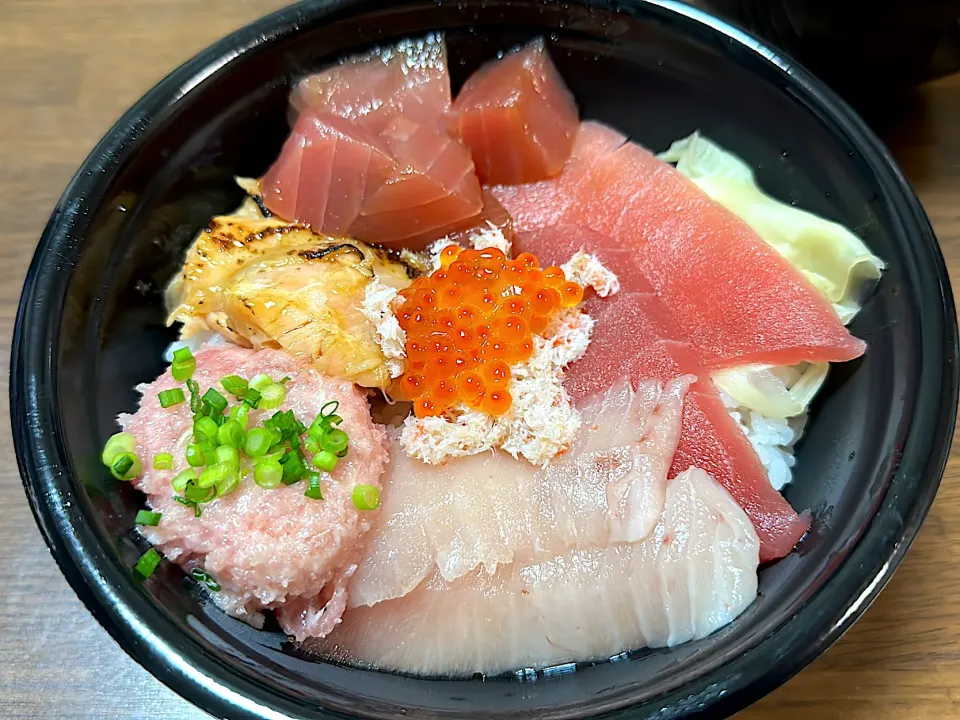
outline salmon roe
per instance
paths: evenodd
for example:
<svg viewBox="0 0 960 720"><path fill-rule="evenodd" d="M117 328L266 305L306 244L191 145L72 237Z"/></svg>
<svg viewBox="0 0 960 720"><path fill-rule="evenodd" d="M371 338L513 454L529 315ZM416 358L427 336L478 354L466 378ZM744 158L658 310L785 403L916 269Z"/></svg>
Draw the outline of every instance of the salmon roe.
<svg viewBox="0 0 960 720"><path fill-rule="evenodd" d="M439 255L440 268L428 276L419 278L401 293L404 303L397 315L400 325L405 331L408 368L395 387L405 397L413 402L416 417L440 416L452 405L462 403L491 415L501 415L510 409L513 401L508 388L511 373L510 366L528 359L534 350L533 337L543 332L557 311L578 305L583 300L583 287L568 280L560 267L540 268L538 259L532 253L523 253L511 261L497 248L478 250L449 245Z"/></svg>

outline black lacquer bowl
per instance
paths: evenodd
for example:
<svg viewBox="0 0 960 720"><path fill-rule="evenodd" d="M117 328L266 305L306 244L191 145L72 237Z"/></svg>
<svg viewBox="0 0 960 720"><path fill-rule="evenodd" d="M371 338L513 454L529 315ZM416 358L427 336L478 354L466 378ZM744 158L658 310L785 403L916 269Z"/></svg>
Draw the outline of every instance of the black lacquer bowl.
<svg viewBox="0 0 960 720"><path fill-rule="evenodd" d="M577 718L600 715L637 718L729 713L760 697L804 666L840 636L874 599L906 552L937 490L955 422L957 387L957 326L948 280L929 221L886 150L845 105L799 68L747 36L679 3L627 0L618 6L517 0L358 0L320 1L296 5L237 32L178 69L131 109L98 145L66 190L43 236L25 285L14 340L11 385L13 428L25 488L45 538L72 587L118 642L158 678L217 716L236 718L324 717ZM261 174L278 151L286 132L285 105L291 81L350 50L435 29L447 31L455 86L494 53L541 33L549 39L553 56L586 116L610 123L656 151L696 128L746 158L770 193L855 228L891 266L852 329L870 344L865 358L834 370L799 451L799 468L786 496L797 508L814 510L813 530L792 555L760 573L760 597L735 623L704 641L526 678L429 680L336 666L299 657L279 633L254 630L221 614L168 563L145 584L135 581L130 568L143 548L131 534L138 493L112 483L97 457L118 413L136 408L135 385L162 372L161 350L175 335L165 326L161 292L192 237L211 215L231 210L241 198L232 176Z"/></svg>

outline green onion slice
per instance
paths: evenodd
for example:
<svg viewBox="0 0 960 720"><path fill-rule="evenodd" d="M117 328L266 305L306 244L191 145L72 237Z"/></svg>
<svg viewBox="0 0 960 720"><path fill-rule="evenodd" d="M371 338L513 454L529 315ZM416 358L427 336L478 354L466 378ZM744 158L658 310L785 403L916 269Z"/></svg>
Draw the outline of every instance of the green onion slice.
<svg viewBox="0 0 960 720"><path fill-rule="evenodd" d="M258 461L254 468L254 478L256 485L262 488L267 489L275 488L281 484L283 473L283 468L277 459L265 458Z"/></svg>
<svg viewBox="0 0 960 720"><path fill-rule="evenodd" d="M174 477L171 482L174 491L181 494L185 492L189 484L197 480L198 476L195 470L189 469L181 472Z"/></svg>
<svg viewBox="0 0 960 720"><path fill-rule="evenodd" d="M111 473L117 480L128 481L132 480L141 474L142 470L142 465L140 460L137 455L131 452L127 452L119 454L115 457L110 467Z"/></svg>
<svg viewBox="0 0 960 720"><path fill-rule="evenodd" d="M221 378L220 383L225 390L230 394L239 398L243 398L246 393L248 386L247 380L237 375L229 375Z"/></svg>
<svg viewBox="0 0 960 720"><path fill-rule="evenodd" d="M232 420L227 420L219 427L217 437L220 445L238 449L244 440L244 432L239 422Z"/></svg>
<svg viewBox="0 0 960 720"><path fill-rule="evenodd" d="M274 409L280 407L283 403L286 397L286 388L278 383L272 383L260 389L261 397L259 408L264 409Z"/></svg>
<svg viewBox="0 0 960 720"><path fill-rule="evenodd" d="M349 436L343 431L335 428L330 430L320 438L320 444L323 450L336 454L341 452L347 449L349 442Z"/></svg>
<svg viewBox="0 0 960 720"><path fill-rule="evenodd" d="M236 470L239 470L239 453L237 449L232 447L223 445L217 448L215 452L216 463L225 464Z"/></svg>
<svg viewBox="0 0 960 720"><path fill-rule="evenodd" d="M161 559L160 555L154 548L150 548L138 560L134 567L135 572L145 579L151 577L159 564Z"/></svg>
<svg viewBox="0 0 960 720"><path fill-rule="evenodd" d="M248 417L250 408L243 404L232 406L227 415L227 419L237 422L243 430L246 430L249 422L249 417Z"/></svg>
<svg viewBox="0 0 960 720"><path fill-rule="evenodd" d="M256 375L248 382L248 387L262 393L262 389L275 383L269 375L261 373Z"/></svg>
<svg viewBox="0 0 960 720"><path fill-rule="evenodd" d="M182 403L185 399L185 395L183 390L179 388L174 388L172 389L164 390L159 392L158 396L161 407L165 409Z"/></svg>
<svg viewBox="0 0 960 720"><path fill-rule="evenodd" d="M200 417L194 423L193 432L195 439L199 442L209 441L216 442L219 428L216 422L211 417Z"/></svg>
<svg viewBox="0 0 960 720"><path fill-rule="evenodd" d="M203 445L199 443L189 444L186 449L185 454L187 462L190 467L201 467L206 464L206 459Z"/></svg>
<svg viewBox="0 0 960 720"><path fill-rule="evenodd" d="M194 380L188 378L186 385L191 394L190 403L191 412L195 414L199 412L201 408L201 397L199 391L199 384Z"/></svg>
<svg viewBox="0 0 960 720"><path fill-rule="evenodd" d="M168 470L173 468L174 464L174 459L172 454L168 453L158 453L154 458L153 465L154 469L161 470Z"/></svg>
<svg viewBox="0 0 960 720"><path fill-rule="evenodd" d="M364 484L359 484L354 487L352 495L353 502L356 508L361 511L371 511L377 509L380 504L380 491L376 486Z"/></svg>
<svg viewBox="0 0 960 720"><path fill-rule="evenodd" d="M230 464L224 463L220 463L204 468L200 475L195 487L205 491L216 488L215 486L227 480L234 470ZM187 487L187 499L193 499L199 502L204 502L212 498L205 496L203 500L198 493L191 497L190 492L191 488Z"/></svg>
<svg viewBox="0 0 960 720"><path fill-rule="evenodd" d="M101 458L104 465L111 467L116 456L125 453L131 453L135 452L136 446L136 441L133 435L125 432L121 432L113 435L109 438L104 447Z"/></svg>
<svg viewBox="0 0 960 720"><path fill-rule="evenodd" d="M329 473L333 471L338 463L339 460L335 454L326 450L320 450L313 458L312 463L314 467L321 471Z"/></svg>
<svg viewBox="0 0 960 720"><path fill-rule="evenodd" d="M261 457L267 454L273 442L273 436L271 432L264 428L253 428L246 433L243 442L243 449L246 454L253 458Z"/></svg>
<svg viewBox="0 0 960 720"><path fill-rule="evenodd" d="M218 592L222 589L221 587L214 578L201 568L194 568L190 573L191 577L197 581L205 584L211 591Z"/></svg>
<svg viewBox="0 0 960 720"><path fill-rule="evenodd" d="M335 400L329 401L322 406L320 412L320 417L329 417L333 416L336 412L339 406L339 402Z"/></svg>
<svg viewBox="0 0 960 720"><path fill-rule="evenodd" d="M201 398L203 403L213 410L209 415L214 416L220 415L226 410L228 403L225 397L214 388L209 388Z"/></svg>
<svg viewBox="0 0 960 720"><path fill-rule="evenodd" d="M252 388L248 388L247 392L243 400L244 405L251 409L257 409L261 400L261 396L260 392Z"/></svg>
<svg viewBox="0 0 960 720"><path fill-rule="evenodd" d="M192 353L188 347L184 347L175 351L173 355L173 362L171 368L171 372L174 379L181 382L191 379L196 367L196 360Z"/></svg>
<svg viewBox="0 0 960 720"><path fill-rule="evenodd" d="M134 524L146 526L158 526L163 515L160 513L147 510L141 510L137 513Z"/></svg>
<svg viewBox="0 0 960 720"><path fill-rule="evenodd" d="M307 490L303 493L307 497L316 500L323 500L323 496L320 481L320 474L316 472L309 472L309 484Z"/></svg>

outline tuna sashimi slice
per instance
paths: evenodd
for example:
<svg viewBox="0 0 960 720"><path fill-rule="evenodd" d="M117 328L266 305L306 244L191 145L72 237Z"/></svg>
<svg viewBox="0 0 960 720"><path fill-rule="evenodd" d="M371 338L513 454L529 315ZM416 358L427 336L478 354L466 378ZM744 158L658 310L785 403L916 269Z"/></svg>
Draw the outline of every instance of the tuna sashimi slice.
<svg viewBox="0 0 960 720"><path fill-rule="evenodd" d="M512 242L514 237L513 219L489 188L482 188L483 207L479 215L472 219L466 227L454 231L447 234L447 240L459 244L465 244L478 234L493 229L499 230L507 241Z"/></svg>
<svg viewBox="0 0 960 720"><path fill-rule="evenodd" d="M748 440L728 414L699 357L698 351L675 321L671 313L633 262L633 255L617 248L610 239L579 227L562 226L518 234L513 251L534 253L545 263L562 263L581 247L594 254L619 276L622 292L609 298L590 297L582 308L596 320L591 343L584 357L569 368L564 384L576 402L584 402L628 377L634 383L651 378L664 380L688 373L699 378L685 399L683 428L671 473L676 474L694 465L708 471L735 497L753 521L761 541L761 558L764 562L788 555L809 527L809 519L798 515L770 484L765 470Z"/></svg>
<svg viewBox="0 0 960 720"><path fill-rule="evenodd" d="M348 58L320 73L307 77L298 84L291 96L291 105L295 116L307 108L357 121L371 132L379 133L394 119L401 115L413 119L434 121L442 117L450 107L451 95L445 43L441 34L431 33L422 38L404 40L393 46L375 49L369 53Z"/></svg>
<svg viewBox="0 0 960 720"><path fill-rule="evenodd" d="M757 590L758 540L749 520L725 490L704 472L693 468L674 479L667 487L664 510L653 532L640 543L578 550L532 564L502 565L493 576L481 570L452 583L435 574L407 596L368 607L347 609L341 625L323 641L310 641L307 647L334 658L391 670L421 674L458 676L536 668L577 660L602 660L625 650L669 646L705 637L733 620L753 602Z"/></svg>
<svg viewBox="0 0 960 720"><path fill-rule="evenodd" d="M300 117L278 158L260 182L264 203L274 214L286 220L308 224L316 231L335 236L345 235L358 216L365 195L376 190L396 172L396 165L389 147L384 141L355 124L334 115L305 112Z"/></svg>
<svg viewBox="0 0 960 720"><path fill-rule="evenodd" d="M576 197L580 184L589 170L603 158L610 154L626 142L625 136L606 126L595 122L585 122L580 125L573 147L572 153L561 174L553 179L519 185L495 185L488 188L513 218L516 230L527 230L555 225Z"/></svg>
<svg viewBox="0 0 960 720"><path fill-rule="evenodd" d="M575 547L593 547L624 542L637 542L648 536L660 518L669 471L680 433L684 398L692 376L670 380L662 389L657 382L640 382L635 393L625 381L583 407L583 432L571 451L542 470L503 453L470 456L451 460L444 465L428 466L406 456L398 445L394 445L393 460L383 494L383 504L367 544L366 556L350 586L350 606L368 606L407 594L435 571L450 582L473 572L478 566L492 574L498 565L552 556Z"/></svg>
<svg viewBox="0 0 960 720"><path fill-rule="evenodd" d="M397 244L416 249L426 246L431 241L472 222L484 208L482 194L469 151L460 143L451 137L435 122L418 122L405 117L397 117L385 130L382 137L397 162L397 169L389 179L372 192L367 193L351 232L358 239L390 245Z"/></svg>
<svg viewBox="0 0 960 720"><path fill-rule="evenodd" d="M641 147L630 142L600 160L581 181L578 195L562 215L561 222L583 225L613 238L618 244L636 253L639 265L677 321L701 353L705 367L711 370L751 363L790 365L802 362L831 362L852 360L864 352L866 344L850 335L829 303L796 268L765 242L745 223L710 198L691 181Z"/></svg>
<svg viewBox="0 0 960 720"><path fill-rule="evenodd" d="M517 184L537 181L559 174L571 152L578 125L578 111L573 98L549 57L542 39L537 39L526 46L484 66L470 77L460 92L451 110L450 130L467 144L472 152L480 179L487 183Z"/></svg>

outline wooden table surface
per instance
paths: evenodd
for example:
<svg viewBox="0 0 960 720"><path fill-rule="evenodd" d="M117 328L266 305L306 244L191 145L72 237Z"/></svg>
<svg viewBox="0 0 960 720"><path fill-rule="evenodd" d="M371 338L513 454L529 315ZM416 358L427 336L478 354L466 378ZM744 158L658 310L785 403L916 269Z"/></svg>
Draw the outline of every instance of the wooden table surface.
<svg viewBox="0 0 960 720"><path fill-rule="evenodd" d="M118 116L157 80L199 50L235 28L285 4L281 0L1 0L0 5L0 346L2 396L6 396L10 336L23 277L46 219L77 165ZM839 643L790 682L739 716L745 720L827 718L883 720L890 718L960 718L960 459L953 455L934 507L907 559L879 600ZM169 690L124 654L85 610L64 581L39 534L25 500L14 458L7 417L0 418L0 585L0 718L185 719L208 717ZM913 100L897 107L882 132L920 196L936 230L956 285L960 288L960 75L924 86Z"/></svg>

